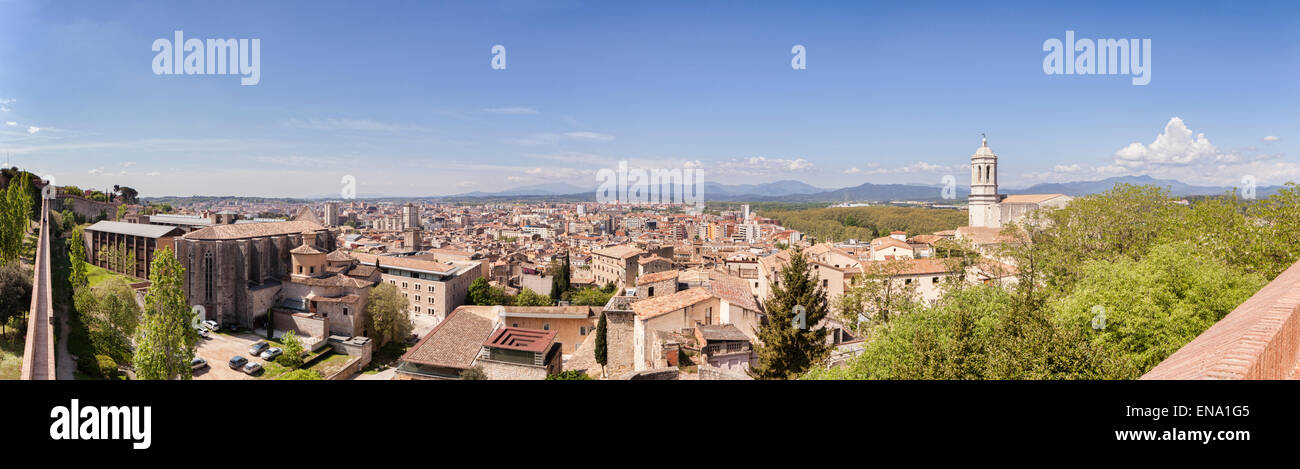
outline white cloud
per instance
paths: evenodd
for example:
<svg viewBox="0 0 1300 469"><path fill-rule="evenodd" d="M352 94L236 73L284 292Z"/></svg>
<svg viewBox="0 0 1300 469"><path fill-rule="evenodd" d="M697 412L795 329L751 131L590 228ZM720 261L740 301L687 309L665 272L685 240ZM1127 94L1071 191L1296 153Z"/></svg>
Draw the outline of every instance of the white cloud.
<svg viewBox="0 0 1300 469"><path fill-rule="evenodd" d="M17 122L9 121L7 121L6 120L5 125L10 126L16 126L17 124Z"/></svg>
<svg viewBox="0 0 1300 469"><path fill-rule="evenodd" d="M756 156L745 158L734 158L715 164L715 170L724 175L760 176L792 172L808 172L816 169L814 164L802 158L791 159L775 158L769 158L762 156Z"/></svg>
<svg viewBox="0 0 1300 469"><path fill-rule="evenodd" d="M506 140L506 143L518 145L532 146L541 145L550 145L557 144L563 141L610 142L616 137L610 135L587 131L574 131L561 134L551 133L536 133L523 138L513 139Z"/></svg>
<svg viewBox="0 0 1300 469"><path fill-rule="evenodd" d="M416 127L375 121L363 119L338 118L320 119L304 119L292 118L282 122L283 126L294 128L310 130L337 131L393 132L412 130L420 130Z"/></svg>
<svg viewBox="0 0 1300 469"><path fill-rule="evenodd" d="M127 161L129 162L123 162L122 165L124 167L130 167L136 165L136 163L132 161Z"/></svg>
<svg viewBox="0 0 1300 469"><path fill-rule="evenodd" d="M1209 141L1203 133L1193 136L1193 132L1186 126L1180 117L1172 117L1163 130L1149 146L1134 142L1116 152L1114 156L1115 164L1134 169L1147 169L1159 167L1182 166L1208 162L1234 162L1239 158L1236 154L1222 152Z"/></svg>
<svg viewBox="0 0 1300 469"><path fill-rule="evenodd" d="M41 129L40 127L31 126L30 125L26 131L30 134L35 134L42 130Z"/></svg>
<svg viewBox="0 0 1300 469"><path fill-rule="evenodd" d="M577 132L569 132L564 134L564 137L575 140L588 141L605 142L613 140L615 138L610 135L586 131L581 131Z"/></svg>
<svg viewBox="0 0 1300 469"><path fill-rule="evenodd" d="M956 165L939 165L926 162L916 162L905 166L893 168L882 168L877 164L868 165L871 169L865 171L866 174L910 174L947 173L969 169L969 166L960 164Z"/></svg>
<svg viewBox="0 0 1300 469"><path fill-rule="evenodd" d="M1263 137L1262 141L1269 142L1275 142L1280 140L1280 138L1279 137L1270 135L1270 136Z"/></svg>
<svg viewBox="0 0 1300 469"><path fill-rule="evenodd" d="M856 174L861 172L862 170L856 167L852 167L842 172L845 174Z"/></svg>
<svg viewBox="0 0 1300 469"><path fill-rule="evenodd" d="M159 176L161 173L157 171L153 171L143 174L146 176Z"/></svg>
<svg viewBox="0 0 1300 469"><path fill-rule="evenodd" d="M12 109L8 106L16 101L16 99L9 98L11 99L0 99L0 112L8 112Z"/></svg>
<svg viewBox="0 0 1300 469"><path fill-rule="evenodd" d="M89 169L88 173L94 175L102 174L103 170L100 168L95 168L90 170Z"/></svg>
<svg viewBox="0 0 1300 469"><path fill-rule="evenodd" d="M1053 170L1056 172L1065 173L1069 173L1078 172L1082 167L1078 164L1072 164L1070 165L1056 165Z"/></svg>
<svg viewBox="0 0 1300 469"><path fill-rule="evenodd" d="M518 115L527 115L540 114L537 109L530 107L504 107L500 108L488 108L483 110L483 112L491 114Z"/></svg>

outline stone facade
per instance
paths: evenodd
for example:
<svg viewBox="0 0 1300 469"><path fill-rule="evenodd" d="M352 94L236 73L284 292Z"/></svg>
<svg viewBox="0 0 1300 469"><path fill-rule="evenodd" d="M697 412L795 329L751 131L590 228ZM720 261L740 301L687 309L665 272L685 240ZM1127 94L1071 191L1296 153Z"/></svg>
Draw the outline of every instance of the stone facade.
<svg viewBox="0 0 1300 469"><path fill-rule="evenodd" d="M335 239L329 231L316 225L320 229L309 233L289 233L229 239L201 236L207 228L187 234L176 241L177 256L186 270L185 289L190 304L204 306L207 318L222 324L237 324L249 328L255 327L255 318L263 321L282 283L288 279L291 265L291 250L303 244L304 235L315 246L327 251L334 250Z"/></svg>

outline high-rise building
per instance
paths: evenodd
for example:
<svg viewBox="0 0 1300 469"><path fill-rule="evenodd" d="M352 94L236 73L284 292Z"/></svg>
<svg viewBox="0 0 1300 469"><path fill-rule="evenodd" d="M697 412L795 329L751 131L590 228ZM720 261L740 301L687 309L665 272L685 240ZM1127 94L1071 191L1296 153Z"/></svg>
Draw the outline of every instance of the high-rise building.
<svg viewBox="0 0 1300 469"><path fill-rule="evenodd" d="M340 223L339 202L325 202L325 225L331 227L337 227Z"/></svg>
<svg viewBox="0 0 1300 469"><path fill-rule="evenodd" d="M419 208L409 202L402 206L402 218L404 226L403 229L421 228Z"/></svg>

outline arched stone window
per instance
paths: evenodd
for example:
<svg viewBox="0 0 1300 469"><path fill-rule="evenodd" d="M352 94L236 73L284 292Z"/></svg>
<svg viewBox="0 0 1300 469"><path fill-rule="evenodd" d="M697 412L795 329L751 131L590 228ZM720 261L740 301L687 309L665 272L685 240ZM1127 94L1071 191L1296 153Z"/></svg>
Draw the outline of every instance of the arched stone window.
<svg viewBox="0 0 1300 469"><path fill-rule="evenodd" d="M213 301L214 279L214 260L212 251L205 251L204 258L204 269L205 301L209 302Z"/></svg>

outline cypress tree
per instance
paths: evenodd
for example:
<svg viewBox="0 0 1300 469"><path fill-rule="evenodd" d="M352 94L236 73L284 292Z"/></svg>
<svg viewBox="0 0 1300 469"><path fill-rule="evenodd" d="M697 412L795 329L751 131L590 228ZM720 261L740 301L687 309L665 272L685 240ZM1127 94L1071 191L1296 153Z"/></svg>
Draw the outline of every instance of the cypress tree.
<svg viewBox="0 0 1300 469"><path fill-rule="evenodd" d="M602 312L596 328L596 338L594 354L596 362L602 366L602 376L604 376L604 369L607 363L608 354L607 345L607 323L606 314Z"/></svg>
<svg viewBox="0 0 1300 469"><path fill-rule="evenodd" d="M797 249L791 252L791 262L780 271L779 281L773 285L769 296L764 303L767 319L756 331L760 343L755 345L759 362L749 371L752 376L759 379L789 379L797 377L818 364L829 356L830 346L826 341L827 329L814 327L828 314L828 302L826 294L810 271L802 250ZM807 329L799 329L792 323L795 318L794 308L797 304L805 309L804 323Z"/></svg>

